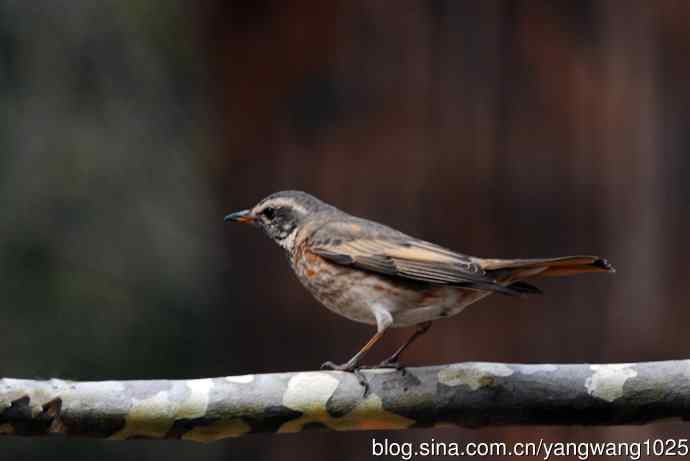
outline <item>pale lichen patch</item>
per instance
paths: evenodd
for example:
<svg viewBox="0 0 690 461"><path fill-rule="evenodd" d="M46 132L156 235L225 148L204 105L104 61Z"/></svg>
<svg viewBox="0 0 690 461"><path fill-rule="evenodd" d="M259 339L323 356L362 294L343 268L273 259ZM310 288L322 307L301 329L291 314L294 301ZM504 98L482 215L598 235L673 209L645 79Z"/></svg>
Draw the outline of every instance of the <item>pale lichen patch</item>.
<svg viewBox="0 0 690 461"><path fill-rule="evenodd" d="M326 405L338 387L339 381L330 374L318 372L314 373L301 373L294 376L288 383L288 387L283 399L283 405L289 408L304 413L300 417L285 423L280 427L279 432L298 432L307 424L316 422L335 430L406 428L414 424L414 420L385 410L381 398L375 394L371 394L365 399L358 402L353 409L343 416L335 417L328 412Z"/></svg>
<svg viewBox="0 0 690 461"><path fill-rule="evenodd" d="M206 379L188 380L174 386L169 390L160 391L151 397L144 399L134 399L125 419L125 427L110 437L114 439L126 439L134 437L142 437L159 438L165 436L172 427L175 421L179 419L193 419L205 416L208 408L210 393L213 386L213 379Z"/></svg>
<svg viewBox="0 0 690 461"><path fill-rule="evenodd" d="M591 365L590 368L594 373L585 381L585 387L589 395L596 397L609 402L612 402L624 395L623 388L627 380L637 376L637 371L632 368L634 364L607 364L605 365Z"/></svg>
<svg viewBox="0 0 690 461"><path fill-rule="evenodd" d="M493 385L496 377L505 377L514 374L513 370L506 365L494 363L483 363L458 364L451 365L439 371L438 376L439 383L449 386L467 385L471 390L476 390L480 388Z"/></svg>
<svg viewBox="0 0 690 461"><path fill-rule="evenodd" d="M287 388L283 397L283 404L288 408L306 413L320 413L327 410L325 406L327 401L333 394L338 386L339 381L328 373L318 372L298 373L289 380Z"/></svg>
<svg viewBox="0 0 690 461"><path fill-rule="evenodd" d="M327 410L326 405L338 386L339 381L328 373L320 372L297 373L289 380L287 388L283 396L283 405L293 410L303 413L301 417L285 423L279 428L279 432L296 432L301 430L304 425L310 422L324 422L331 418Z"/></svg>
<svg viewBox="0 0 690 461"><path fill-rule="evenodd" d="M144 437L159 438L164 436L173 425L174 421L175 408L171 403L168 391L160 391L151 398L140 400L134 399L134 402L127 415L125 427L111 436L112 439L127 439L133 437Z"/></svg>
<svg viewBox="0 0 690 461"><path fill-rule="evenodd" d="M191 390L189 397L181 403L175 415L176 419L183 418L191 419L201 417L205 415L208 407L210 389L213 387L213 379L199 379L187 381L187 387Z"/></svg>
<svg viewBox="0 0 690 461"><path fill-rule="evenodd" d="M336 430L350 430L403 429L407 428L414 424L415 420L384 410L381 398L374 394L370 394L367 398L358 403L350 413L338 418L332 418L324 423L329 427Z"/></svg>

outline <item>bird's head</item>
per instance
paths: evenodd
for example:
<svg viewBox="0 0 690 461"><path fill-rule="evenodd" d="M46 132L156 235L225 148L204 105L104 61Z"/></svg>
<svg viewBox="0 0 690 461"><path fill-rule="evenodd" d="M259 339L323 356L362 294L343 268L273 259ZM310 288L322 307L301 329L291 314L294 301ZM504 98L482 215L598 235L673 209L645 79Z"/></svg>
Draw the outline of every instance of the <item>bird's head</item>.
<svg viewBox="0 0 690 461"><path fill-rule="evenodd" d="M294 238L300 226L307 218L316 213L332 208L309 194L299 191L280 191L272 194L262 200L252 208L229 214L223 219L228 222L250 223L263 229L270 238L290 252L294 244Z"/></svg>

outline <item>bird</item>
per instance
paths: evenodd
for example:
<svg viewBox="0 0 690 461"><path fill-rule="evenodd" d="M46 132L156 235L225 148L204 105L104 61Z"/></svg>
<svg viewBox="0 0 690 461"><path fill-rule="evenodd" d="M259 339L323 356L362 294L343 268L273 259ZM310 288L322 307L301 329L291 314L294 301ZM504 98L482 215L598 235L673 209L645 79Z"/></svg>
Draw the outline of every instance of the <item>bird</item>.
<svg viewBox="0 0 690 461"><path fill-rule="evenodd" d="M354 321L376 326L376 333L345 363L324 362L322 369L357 372L362 366L362 359L390 328L415 327L414 332L390 356L374 367L401 368L400 357L414 341L427 332L434 321L455 316L472 304L492 294L519 296L541 293L539 289L525 280L593 272L616 272L607 260L597 256L583 255L533 259L498 259L469 256L409 235L380 223L351 215L303 191L280 191L267 196L251 208L229 214L223 218L227 222L251 224L260 228L285 251L289 264L300 282L320 303L333 312Z"/></svg>

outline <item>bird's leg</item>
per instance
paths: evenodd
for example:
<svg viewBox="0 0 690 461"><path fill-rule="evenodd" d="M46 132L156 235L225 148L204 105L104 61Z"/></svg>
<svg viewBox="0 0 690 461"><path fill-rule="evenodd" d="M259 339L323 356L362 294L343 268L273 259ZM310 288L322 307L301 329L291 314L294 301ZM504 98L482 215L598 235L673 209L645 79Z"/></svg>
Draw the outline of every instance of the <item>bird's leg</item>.
<svg viewBox="0 0 690 461"><path fill-rule="evenodd" d="M321 365L321 369L326 369L353 372L364 389L363 397L366 397L369 390L369 385L365 377L359 370L361 368L360 361L369 350L380 340L387 329L393 323L393 319L390 313L380 305L376 304L371 308L376 320L377 326L377 331L361 349L349 360L343 364L335 364L329 360Z"/></svg>
<svg viewBox="0 0 690 461"><path fill-rule="evenodd" d="M431 326L431 321L418 324L415 331L404 344L399 347L392 355L380 363L377 367L380 368L393 368L398 369L403 368L399 362L399 359L402 353L419 337L428 331Z"/></svg>
<svg viewBox="0 0 690 461"><path fill-rule="evenodd" d="M369 385L366 379L360 370L360 360L381 338L386 330L380 330L349 360L343 364L336 364L330 361L324 362L321 366L321 370L335 370L352 372L357 377L358 381L363 388L363 397L366 397L369 391Z"/></svg>
<svg viewBox="0 0 690 461"><path fill-rule="evenodd" d="M376 333L353 357L343 364L336 364L330 361L325 362L321 365L321 369L326 369L344 371L353 371L359 367L360 360L381 338L386 330L381 330Z"/></svg>

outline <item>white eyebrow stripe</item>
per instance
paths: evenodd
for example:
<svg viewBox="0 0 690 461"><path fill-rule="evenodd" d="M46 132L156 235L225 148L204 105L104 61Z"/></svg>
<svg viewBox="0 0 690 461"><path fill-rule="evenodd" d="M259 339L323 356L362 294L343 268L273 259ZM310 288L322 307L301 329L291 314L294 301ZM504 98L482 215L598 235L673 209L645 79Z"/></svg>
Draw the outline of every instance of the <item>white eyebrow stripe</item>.
<svg viewBox="0 0 690 461"><path fill-rule="evenodd" d="M262 209L264 209L268 206L277 208L281 206L285 206L290 207L303 214L307 213L306 209L295 201L290 199L284 198L275 198L263 204Z"/></svg>

